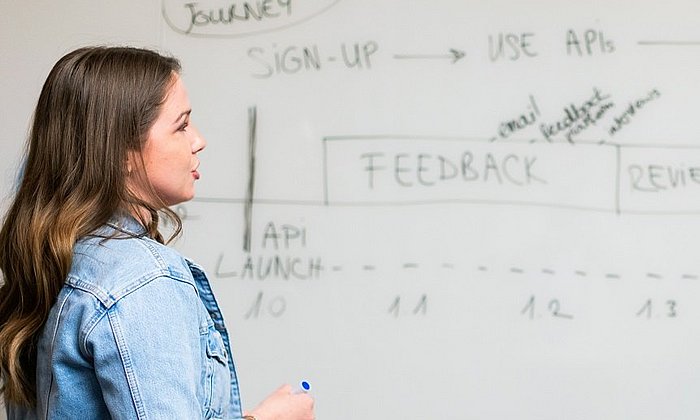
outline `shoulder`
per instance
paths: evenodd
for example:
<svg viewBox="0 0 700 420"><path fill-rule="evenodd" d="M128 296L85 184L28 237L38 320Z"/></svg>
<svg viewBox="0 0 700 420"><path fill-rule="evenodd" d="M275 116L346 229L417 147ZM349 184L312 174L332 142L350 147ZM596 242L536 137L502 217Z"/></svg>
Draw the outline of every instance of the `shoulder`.
<svg viewBox="0 0 700 420"><path fill-rule="evenodd" d="M72 267L66 280L67 285L86 291L93 295L107 307L156 279L163 278L189 285L196 291L193 277L185 258L175 250L146 237L120 237L106 239L102 237L86 237L77 242L74 248Z"/></svg>

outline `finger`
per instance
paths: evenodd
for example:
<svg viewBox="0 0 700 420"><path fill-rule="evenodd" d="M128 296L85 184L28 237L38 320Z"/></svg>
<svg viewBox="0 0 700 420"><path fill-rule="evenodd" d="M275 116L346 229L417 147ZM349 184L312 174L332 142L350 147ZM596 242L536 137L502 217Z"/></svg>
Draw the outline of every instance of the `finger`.
<svg viewBox="0 0 700 420"><path fill-rule="evenodd" d="M289 384L282 384L284 385L280 386L276 392L279 393L284 394L288 394L292 393L292 386Z"/></svg>

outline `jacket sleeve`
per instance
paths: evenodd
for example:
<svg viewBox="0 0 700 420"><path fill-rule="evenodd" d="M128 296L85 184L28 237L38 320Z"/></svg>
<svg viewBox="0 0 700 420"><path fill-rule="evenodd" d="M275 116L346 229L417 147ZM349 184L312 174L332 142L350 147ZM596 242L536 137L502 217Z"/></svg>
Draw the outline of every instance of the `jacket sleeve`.
<svg viewBox="0 0 700 420"><path fill-rule="evenodd" d="M206 333L206 320L202 316L201 303L192 284L167 277L159 277L124 296L110 307L86 339L85 348L93 358L95 373L111 416L115 419L198 419L205 417L205 402L199 400L203 383Z"/></svg>

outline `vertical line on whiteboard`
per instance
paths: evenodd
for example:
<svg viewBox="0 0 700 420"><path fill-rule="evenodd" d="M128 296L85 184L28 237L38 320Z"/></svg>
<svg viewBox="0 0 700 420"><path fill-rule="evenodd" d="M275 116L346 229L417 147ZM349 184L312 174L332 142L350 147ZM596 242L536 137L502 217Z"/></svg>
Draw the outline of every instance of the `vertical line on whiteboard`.
<svg viewBox="0 0 700 420"><path fill-rule="evenodd" d="M244 240L243 247L244 251L249 253L251 250L252 213L255 178L256 134L257 116L257 108L254 106L248 108L248 181L245 202L244 217L245 225Z"/></svg>
<svg viewBox="0 0 700 420"><path fill-rule="evenodd" d="M327 155L327 140L325 137L323 140L323 175L324 197L324 205L328 206L329 202L328 201L328 178Z"/></svg>
<svg viewBox="0 0 700 420"><path fill-rule="evenodd" d="M616 181L615 194L615 211L618 216L621 212L620 206L621 196L620 198L621 190L620 186L621 180L621 148L620 144L615 146L616 154L616 178L615 183Z"/></svg>

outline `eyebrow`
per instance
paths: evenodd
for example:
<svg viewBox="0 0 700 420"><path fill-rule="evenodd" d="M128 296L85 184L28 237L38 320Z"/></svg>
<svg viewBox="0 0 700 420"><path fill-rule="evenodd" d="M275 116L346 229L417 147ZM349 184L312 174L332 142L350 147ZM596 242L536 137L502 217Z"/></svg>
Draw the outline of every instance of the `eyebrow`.
<svg viewBox="0 0 700 420"><path fill-rule="evenodd" d="M176 119L173 123L173 124L177 124L184 116L188 116L191 114L192 110L190 109L181 113Z"/></svg>

